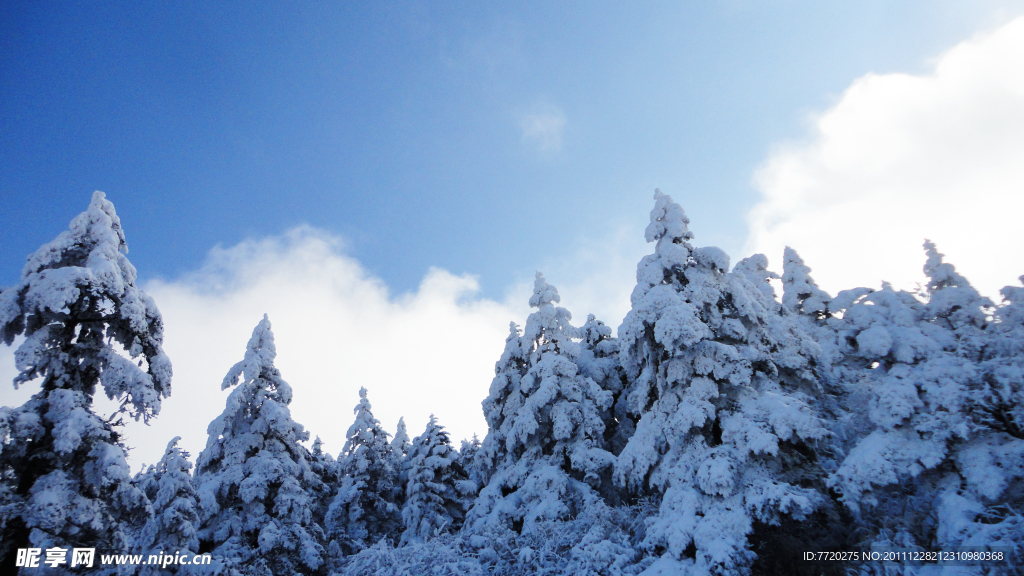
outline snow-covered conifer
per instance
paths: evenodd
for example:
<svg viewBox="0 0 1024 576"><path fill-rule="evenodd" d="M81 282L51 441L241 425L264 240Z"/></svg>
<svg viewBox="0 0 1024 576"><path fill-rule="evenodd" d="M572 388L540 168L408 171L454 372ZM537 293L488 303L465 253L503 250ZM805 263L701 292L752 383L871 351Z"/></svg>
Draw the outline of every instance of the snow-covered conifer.
<svg viewBox="0 0 1024 576"><path fill-rule="evenodd" d="M147 558L152 555L181 553L190 556L198 552L199 542L198 537L199 519L197 511L197 496L190 472L193 464L188 460L189 454L176 446L181 437L176 437L169 443L162 459L139 477L135 483L146 495L151 505L153 514L143 527L134 545L135 552ZM173 573L173 568L147 565L137 566L139 576L167 576Z"/></svg>
<svg viewBox="0 0 1024 576"><path fill-rule="evenodd" d="M327 514L325 525L335 553L352 554L384 538L397 539L402 529L401 517L399 471L394 468L395 462L388 436L372 413L365 387L359 390L360 401L355 409L356 419L347 432L345 446L338 458L341 484Z"/></svg>
<svg viewBox="0 0 1024 576"><path fill-rule="evenodd" d="M538 521L563 518L576 514L600 498L596 491L610 476L614 456L605 449L604 435L614 395L583 373L577 361L582 357L580 331L569 323L571 316L566 309L554 306L560 299L557 290L538 272L530 305L538 309L529 316L522 337L513 325L484 406L489 432L481 447L482 458L488 465L490 474L470 513L476 531L487 525L508 526L528 530ZM600 331L596 322L591 323L592 338Z"/></svg>
<svg viewBox="0 0 1024 576"><path fill-rule="evenodd" d="M96 416L91 403L98 384L131 418L147 420L159 412L162 398L170 394L171 364L161 349L163 333L162 319L152 299L136 287L136 270L128 260L125 237L113 204L96 191L87 210L72 220L69 229L30 255L19 283L0 292L0 337L9 346L17 335L26 336L14 355L19 372L14 386L40 379L40 391L21 407L0 409L0 525L2 529L0 555L24 547L89 546L105 552L127 550L126 525L145 516L145 496L133 487L120 435L114 430L118 422Z"/></svg>
<svg viewBox="0 0 1024 576"><path fill-rule="evenodd" d="M813 514L823 501L820 491L801 484L819 482L823 475L815 461L815 443L829 435L815 407L819 380L814 368L819 348L797 325L787 320L766 281L770 276L763 256L750 257L729 273L728 257L719 248L693 248L685 212L658 190L646 235L649 242L657 241L655 253L640 260L631 310L619 329L620 357L630 383L623 393L627 416L636 422L636 429L616 461L616 479L634 495L650 494L661 501L658 515L648 520L642 546L649 553L661 551L661 562L673 563L679 571L689 569L724 574L747 572L756 558L749 541L783 521L800 521Z"/></svg>
<svg viewBox="0 0 1024 576"><path fill-rule="evenodd" d="M432 414L425 431L413 441L407 460L406 469L407 478L405 502L402 509L402 516L405 529L401 538L402 543L428 540L443 533L456 531L461 527L468 504L466 496L473 493L474 486L459 462L459 455L451 445L448 434Z"/></svg>
<svg viewBox="0 0 1024 576"><path fill-rule="evenodd" d="M196 475L202 523L199 535L203 547L234 574L313 574L321 570L325 562L322 530L313 520L318 493L324 489L321 479L312 469L310 452L301 444L310 435L292 419L288 407L292 399L292 390L274 365L276 350L269 320L265 315L253 332L243 360L231 367L223 382L222 389L234 387L228 398L224 412L209 425L209 442L198 458Z"/></svg>

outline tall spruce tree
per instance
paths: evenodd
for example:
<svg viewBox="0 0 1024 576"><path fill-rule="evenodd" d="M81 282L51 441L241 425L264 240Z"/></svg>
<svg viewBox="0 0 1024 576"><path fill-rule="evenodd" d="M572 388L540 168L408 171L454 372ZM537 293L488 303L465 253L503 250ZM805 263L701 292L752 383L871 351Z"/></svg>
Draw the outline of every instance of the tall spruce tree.
<svg viewBox="0 0 1024 576"><path fill-rule="evenodd" d="M222 384L223 389L232 388L224 412L209 425L209 439L197 462L196 483L198 487L202 525L199 533L202 549L210 552L230 574L254 575L285 574L318 574L325 570L324 536L321 527L313 521L318 494L325 490L321 478L312 468L310 452L301 444L310 435L292 419L288 406L292 399L292 390L274 365L276 349L269 319L265 316L254 330L243 359L229 370Z"/></svg>
<svg viewBox="0 0 1024 576"><path fill-rule="evenodd" d="M819 347L783 314L767 282L764 256L750 257L729 273L728 257L719 248L693 248L686 213L668 196L657 190L646 239L656 243L655 253L640 260L631 309L619 330L620 356L630 382L624 393L626 415L636 422L636 429L616 461L616 478L633 496L649 495L659 502L659 513L648 520L641 547L677 572L745 574L758 558L752 547L769 536L780 524L807 519L822 504L823 472L816 460L816 443L829 435L815 407L819 383L814 367Z"/></svg>
<svg viewBox="0 0 1024 576"><path fill-rule="evenodd" d="M87 210L72 220L69 229L28 257L19 283L0 292L0 337L10 346L17 335L26 336L15 354L18 371L15 387L39 379L40 391L20 408L0 408L0 553L2 566L13 568L16 548L93 547L102 552L118 552L130 549L125 527L144 518L147 509L144 495L132 485L122 439L116 430L120 417L102 418L93 412L93 397L99 384L108 398L120 401L120 412L145 421L159 412L162 398L170 394L171 364L161 349L163 330L162 319L152 299L136 287L136 271L126 256L128 250L121 224L112 204L102 192L95 192Z"/></svg>

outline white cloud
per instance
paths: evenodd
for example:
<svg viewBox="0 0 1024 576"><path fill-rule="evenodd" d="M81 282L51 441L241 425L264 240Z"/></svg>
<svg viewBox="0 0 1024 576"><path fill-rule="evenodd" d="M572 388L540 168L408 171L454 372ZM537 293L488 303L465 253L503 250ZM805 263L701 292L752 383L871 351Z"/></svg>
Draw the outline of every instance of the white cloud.
<svg viewBox="0 0 1024 576"><path fill-rule="evenodd" d="M820 285L833 292L860 285L877 286L882 279L904 288L923 280L923 240L928 237L975 286L991 297L1024 272L1024 243L1020 239L1020 215L1024 210L1024 18L1019 18L991 32L962 43L938 57L930 75L870 74L855 80L834 106L814 118L810 141L779 146L762 165L754 180L764 199L750 212L750 234L745 252L763 252L778 264L785 244L794 247L811 267Z"/></svg>
<svg viewBox="0 0 1024 576"><path fill-rule="evenodd" d="M143 288L154 297L165 321L165 347L174 367L172 394L150 426L130 422L125 429L132 467L157 461L170 438L181 435L183 446L195 456L205 446L207 425L223 411L227 394L219 386L228 369L243 357L246 341L265 312L273 323L278 355L276 364L295 392L291 410L296 421L324 440L326 449L335 454L341 450L361 385L367 387L376 418L393 434L399 417L404 416L411 435L418 435L432 412L451 433L454 441L487 431L480 403L486 396L512 320L522 325L530 310L527 305L532 288L532 277L509 288L504 303L479 297L476 279L432 268L413 294L392 295L383 281L370 275L358 261L344 253L340 239L305 226L278 237L247 241L229 248L214 247L202 269L175 280L150 282ZM607 238L582 241L562 254L554 254L540 268L561 291L563 304L576 314L573 323L582 324L591 311L615 329L628 309L636 262L647 248L638 231L623 229ZM39 389L36 382L15 390L9 384L16 374L13 358L14 347L0 348L0 404L20 405ZM97 397L96 411L111 414L117 405Z"/></svg>
<svg viewBox="0 0 1024 576"><path fill-rule="evenodd" d="M180 280L149 283L143 288L154 297L165 321L165 347L174 367L172 394L150 426L130 422L126 430L133 468L157 460L168 440L179 434L185 447L195 455L205 446L207 424L223 411L226 395L219 386L229 367L241 359L252 330L266 312L273 325L278 353L277 366L294 390L292 416L315 436L319 435L332 453L340 452L358 400L358 389L365 385L377 419L393 434L399 417L404 415L411 436L419 434L432 412L451 433L454 440L487 432L480 404L487 394L495 362L501 354L510 320L526 317L526 296L520 309L477 297L478 282L470 276L455 276L438 268L430 270L415 293L392 297L383 282L369 275L359 262L341 252L338 239L310 228L299 228L281 237L249 241L228 249L214 248L204 268ZM33 384L15 392L9 384L0 389L0 405L18 405L39 388ZM12 349L0 347L0 375L8 384L15 374Z"/></svg>
<svg viewBox="0 0 1024 576"><path fill-rule="evenodd" d="M207 424L223 410L225 394L218 387L229 366L241 359L251 331L264 313L269 313L276 339L279 369L295 391L291 413L314 435L319 435L333 454L340 451L358 399L358 389L365 385L376 416L392 434L400 416L404 416L411 435L418 434L432 412L451 433L454 441L486 430L480 403L488 391L494 364L501 352L510 318L524 313L479 297L477 280L432 268L415 293L392 297L383 282L369 275L356 260L342 253L338 239L309 228L298 228L285 236L245 242L229 249L214 249L205 268L180 281L150 283L145 289L154 297L166 320L166 350L175 366L173 394L161 415L149 429L128 431L134 443L149 449L180 433L186 446L195 453L205 445Z"/></svg>
<svg viewBox="0 0 1024 576"><path fill-rule="evenodd" d="M562 138L566 122L566 118L562 110L555 106L548 104L543 104L536 106L528 112L521 115L519 123L522 131L522 142L535 147L542 152L550 153L559 152L562 147Z"/></svg>

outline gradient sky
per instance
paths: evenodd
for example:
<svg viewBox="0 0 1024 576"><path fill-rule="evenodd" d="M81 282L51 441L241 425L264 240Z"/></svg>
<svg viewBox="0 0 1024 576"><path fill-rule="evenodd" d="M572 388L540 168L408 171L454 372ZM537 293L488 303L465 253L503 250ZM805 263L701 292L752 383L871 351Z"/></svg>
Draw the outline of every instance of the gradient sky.
<svg viewBox="0 0 1024 576"><path fill-rule="evenodd" d="M750 178L774 142L802 135L806 112L829 105L853 79L868 72L920 72L941 50L1022 10L1022 2L818 2L735 0L699 3L339 3L239 3L81 2L55 7L34 2L5 2L0 9L0 193L7 216L0 230L0 285L16 282L24 256L63 229L96 189L105 190L122 216L140 278L173 277L199 266L210 247L282 232L303 222L342 235L350 252L397 292L413 290L430 266L479 275L486 294L497 294L561 246L646 218L654 186L674 195L689 213L701 244L716 244L737 258L747 233L744 215L757 198Z"/></svg>
<svg viewBox="0 0 1024 576"><path fill-rule="evenodd" d="M737 260L761 249L776 263L786 242L800 250L828 290L919 277L923 236L929 236L991 294L1024 271L1024 248L1013 225L991 226L992 215L1016 218L1024 204L1024 25L1024 0L811 2L792 0L721 0L705 2L349 2L150 2L0 2L0 286L17 282L25 256L61 232L97 190L105 191L120 215L140 280L165 313L176 393L152 429L132 432L144 461L153 461L176 433L194 454L205 441L205 425L224 405L207 399L231 364L240 360L251 328L269 311L278 339L279 367L296 389L293 413L337 452L359 386L367 385L376 413L390 431L401 414L415 435L432 410L457 438L487 432L479 410L511 320L523 323L534 270L545 270L579 323L592 311L616 328L627 308L637 258L651 250L642 240L656 186L685 207L698 245L718 245ZM21 403L31 391L0 388L0 404ZM0 347L0 379L13 378L12 351ZM437 389L460 401L431 403ZM892 278L893 270L914 270L909 277Z"/></svg>

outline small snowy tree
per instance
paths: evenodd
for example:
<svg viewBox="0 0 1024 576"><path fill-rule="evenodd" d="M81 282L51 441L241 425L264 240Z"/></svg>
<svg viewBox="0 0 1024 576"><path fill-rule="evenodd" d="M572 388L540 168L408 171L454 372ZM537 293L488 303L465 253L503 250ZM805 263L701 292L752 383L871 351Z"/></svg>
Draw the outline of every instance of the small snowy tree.
<svg viewBox="0 0 1024 576"><path fill-rule="evenodd" d="M405 489L407 481L407 464L406 460L411 447L406 425L404 421L404 417L400 417L397 427L396 433L391 442L391 449L392 467L398 472L398 478L396 486L398 487L399 498L395 503L400 507L404 505Z"/></svg>
<svg viewBox="0 0 1024 576"><path fill-rule="evenodd" d="M482 444L475 432L470 440L462 439L459 453L459 460L460 464L467 474L469 479L475 484L475 491L478 491L483 483L483 475L480 469L481 465L479 461L481 448Z"/></svg>
<svg viewBox="0 0 1024 576"><path fill-rule="evenodd" d="M354 410L357 417L346 433L346 443L338 459L341 481L337 494L328 511L325 523L334 554L352 554L384 538L397 539L401 532L400 482L388 436L372 413L365 388L360 388L360 401Z"/></svg>
<svg viewBox="0 0 1024 576"><path fill-rule="evenodd" d="M145 516L145 496L132 486L121 437L114 427L120 422L99 417L93 412L93 397L99 384L109 398L120 401L120 412L145 421L159 412L162 398L170 394L171 365L161 348L163 334L162 319L152 299L136 287L136 271L125 255L129 249L113 204L96 191L87 210L72 220L69 229L28 257L19 283L0 292L0 336L9 346L17 335L26 336L15 354L18 371L15 387L39 379L40 391L20 408L0 408L0 516L2 565L13 565L12 551L18 548L89 546L108 553L130 549L125 527Z"/></svg>
<svg viewBox="0 0 1024 576"><path fill-rule="evenodd" d="M181 437L175 437L168 445L161 460L136 479L136 484L146 495L152 507L153 514L143 527L135 543L135 552L144 556L164 554L173 555L180 553L189 556L197 553L199 545L198 534L199 523L196 492L190 472L193 464L188 460L189 454L176 446ZM169 576L174 570L158 566L141 565L136 573L142 576Z"/></svg>
<svg viewBox="0 0 1024 576"><path fill-rule="evenodd" d="M455 532L461 527L468 504L466 495L473 493L473 485L459 462L459 455L451 445L448 434L432 414L425 431L413 441L407 460L406 471L407 476L406 497L402 512L405 529L401 539L402 543L425 541L445 532Z"/></svg>
<svg viewBox="0 0 1024 576"><path fill-rule="evenodd" d="M323 532L313 519L318 494L325 490L320 477L312 470L310 452L301 445L310 435L292 419L288 407L292 399L292 390L274 365L276 350L269 320L265 315L253 332L242 361L232 367L223 381L222 389L234 387L228 398L224 412L209 425L209 442L198 458L196 480L200 501L202 524L199 534L203 549L209 552L233 574L315 574L324 566Z"/></svg>

